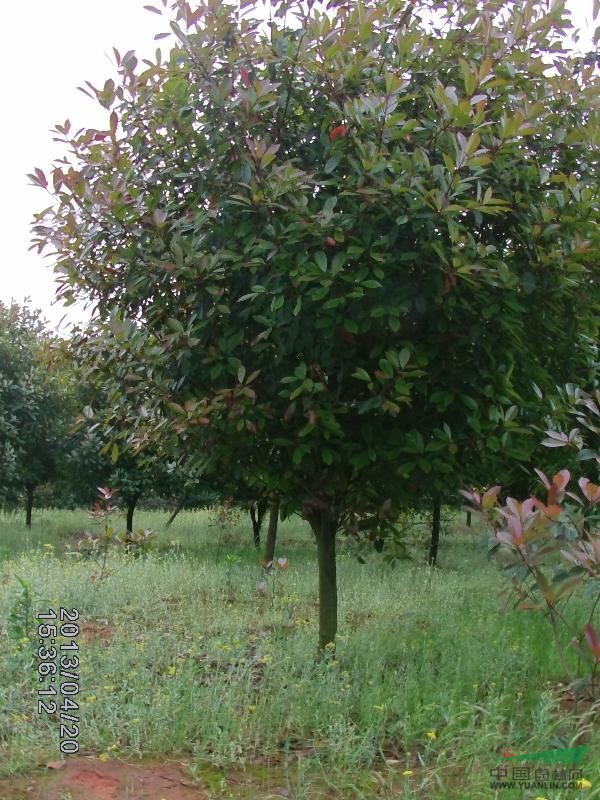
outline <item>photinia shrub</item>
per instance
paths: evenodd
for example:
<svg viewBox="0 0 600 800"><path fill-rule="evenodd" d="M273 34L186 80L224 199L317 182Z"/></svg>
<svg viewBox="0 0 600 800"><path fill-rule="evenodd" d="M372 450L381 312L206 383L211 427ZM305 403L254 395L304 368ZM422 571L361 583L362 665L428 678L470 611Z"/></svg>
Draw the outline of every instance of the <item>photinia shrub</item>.
<svg viewBox="0 0 600 800"><path fill-rule="evenodd" d="M577 696L597 697L600 681L597 674L600 661L600 639L595 626L600 595L600 487L584 476L578 480L578 490L570 489L571 475L565 468L549 479L540 469L536 471L545 490L545 500L533 495L521 502L509 496L503 503L500 498L501 486L493 486L482 493L472 489L462 491L469 504L480 512L482 521L491 534L492 551L509 579L505 591L517 610L544 613L551 627L554 642L565 675ZM566 606L575 594L578 598L577 608L566 611Z"/></svg>

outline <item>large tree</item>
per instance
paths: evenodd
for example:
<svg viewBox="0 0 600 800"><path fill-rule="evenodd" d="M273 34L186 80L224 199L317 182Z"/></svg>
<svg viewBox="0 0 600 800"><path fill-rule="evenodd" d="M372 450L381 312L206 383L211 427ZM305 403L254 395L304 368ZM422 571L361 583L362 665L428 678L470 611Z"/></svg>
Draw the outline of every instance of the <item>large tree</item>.
<svg viewBox="0 0 600 800"><path fill-rule="evenodd" d="M139 65L133 53L115 54L120 79L87 90L110 112L106 129L71 133L68 121L55 129L70 151L49 176L37 169L31 179L54 194L53 206L37 216L34 232L38 247L53 246L62 299L87 298L95 307L98 327L86 346L104 362L109 351L116 401L130 421L138 446L167 431L203 466L280 497L284 512L300 511L318 540L321 648L334 641L337 626L335 532L380 529L412 494L437 494L460 480L480 456L510 451L517 412L532 384L547 386L556 368L565 379L580 368L579 334L595 335L595 274L590 232L596 223L598 81L592 65L575 60L559 41L570 26L562 2L513 2L370 0L337 4L272 3L266 24L253 0L238 7L211 0L197 6L174 1L171 28L178 40L168 57ZM131 400L140 392L147 396L143 414Z"/></svg>

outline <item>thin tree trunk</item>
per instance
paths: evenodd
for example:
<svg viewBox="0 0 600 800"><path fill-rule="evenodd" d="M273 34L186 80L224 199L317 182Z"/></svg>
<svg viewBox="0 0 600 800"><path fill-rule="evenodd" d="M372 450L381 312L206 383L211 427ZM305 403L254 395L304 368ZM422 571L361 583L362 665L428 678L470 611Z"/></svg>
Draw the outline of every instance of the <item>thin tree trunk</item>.
<svg viewBox="0 0 600 800"><path fill-rule="evenodd" d="M441 500L439 495L435 495L433 498L433 515L432 522L430 546L428 558L428 564L433 567L436 567L438 551L440 534L441 508Z"/></svg>
<svg viewBox="0 0 600 800"><path fill-rule="evenodd" d="M170 516L166 524L167 529L170 526L184 506L186 502L187 498L187 494L184 495L180 500L177 506Z"/></svg>
<svg viewBox="0 0 600 800"><path fill-rule="evenodd" d="M269 523L267 533L267 538L264 555L264 560L266 563L273 561L274 556L277 532L280 502L279 497L273 497L270 502L270 510Z"/></svg>
<svg viewBox="0 0 600 800"><path fill-rule="evenodd" d="M471 511L467 511L466 514L466 521L467 527L471 527L472 517L472 513Z"/></svg>
<svg viewBox="0 0 600 800"><path fill-rule="evenodd" d="M127 511L126 530L127 534L132 533L133 531L133 522L134 512L140 495L135 495L127 501Z"/></svg>
<svg viewBox="0 0 600 800"><path fill-rule="evenodd" d="M250 516L252 521L254 546L258 549L260 546L260 535L264 518L267 508L267 504L266 500L261 500L251 504L249 510Z"/></svg>
<svg viewBox="0 0 600 800"><path fill-rule="evenodd" d="M32 524L32 512L34 500L34 487L31 483L26 486L26 518L25 523L27 528L31 528Z"/></svg>
<svg viewBox="0 0 600 800"><path fill-rule="evenodd" d="M317 540L319 583L319 652L322 653L329 646L335 647L335 642L337 630L337 587L336 564L336 537L337 525L329 513L324 512L316 518L313 527Z"/></svg>

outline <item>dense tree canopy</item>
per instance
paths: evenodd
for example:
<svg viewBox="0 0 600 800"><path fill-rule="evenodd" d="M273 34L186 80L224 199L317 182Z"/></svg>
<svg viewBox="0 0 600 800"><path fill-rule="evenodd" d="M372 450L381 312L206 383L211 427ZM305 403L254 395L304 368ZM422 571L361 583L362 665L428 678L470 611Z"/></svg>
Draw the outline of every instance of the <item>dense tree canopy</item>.
<svg viewBox="0 0 600 800"><path fill-rule="evenodd" d="M120 79L88 90L109 112L107 129L71 132L68 120L56 129L70 151L49 176L37 169L31 179L53 193L53 205L38 216L33 234L39 247L52 246L63 299L85 298L96 306L96 327L86 343L88 354L112 365L113 401L131 423L127 433L137 446L170 435L199 465L280 494L285 511L301 511L317 535L320 565L321 647L335 637L335 530L379 527L411 495L448 489L488 458L518 456L519 413L536 414L532 382L542 389L580 373L586 358L581 336L596 337L598 82L592 66L572 57L560 42L569 26L562 0L553 3L399 0L320 4L272 3L268 22L261 22L258 3L231 5L209 0L192 8L187 2L172 3L177 43L166 58L139 64L133 53L115 54Z"/></svg>

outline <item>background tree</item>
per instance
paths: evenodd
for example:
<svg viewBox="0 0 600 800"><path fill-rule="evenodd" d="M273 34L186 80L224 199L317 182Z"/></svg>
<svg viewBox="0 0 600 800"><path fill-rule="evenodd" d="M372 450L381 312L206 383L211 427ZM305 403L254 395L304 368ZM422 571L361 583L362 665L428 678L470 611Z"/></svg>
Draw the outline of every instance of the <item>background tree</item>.
<svg viewBox="0 0 600 800"><path fill-rule="evenodd" d="M0 470L3 476L0 497L6 504L24 498L26 526L31 527L35 488L57 476L64 455L64 448L72 409L69 377L56 360L54 349L55 341L47 331L39 312L14 303L8 306L0 302Z"/></svg>
<svg viewBox="0 0 600 800"><path fill-rule="evenodd" d="M578 369L577 334L596 335L594 257L588 236L596 224L598 78L558 43L569 26L563 3L524 3L518 14L508 0L481 8L475 0L447 3L366 0L328 8L274 2L268 26L253 18L257 5L172 3L177 44L167 57L139 66L134 54L116 55L120 80L89 91L110 111L107 128L71 134L68 122L56 128L71 153L52 170L53 207L39 215L33 230L39 247L53 245L62 298L84 297L96 305L99 336L88 343L88 353L111 351L113 400L131 426L130 441L138 446L168 432L202 468L279 495L284 514L299 510L315 532L319 561L320 648L334 641L337 624L335 532L385 529L406 498L458 483L477 452L508 454L524 388L541 381L560 363L567 374ZM131 404L132 382L152 400L152 414ZM47 188L49 179L38 169L31 180Z"/></svg>

